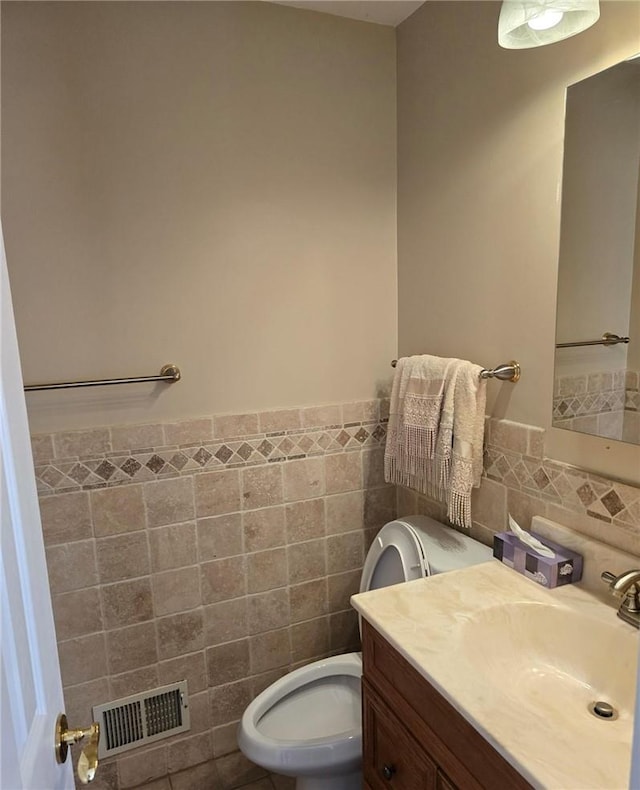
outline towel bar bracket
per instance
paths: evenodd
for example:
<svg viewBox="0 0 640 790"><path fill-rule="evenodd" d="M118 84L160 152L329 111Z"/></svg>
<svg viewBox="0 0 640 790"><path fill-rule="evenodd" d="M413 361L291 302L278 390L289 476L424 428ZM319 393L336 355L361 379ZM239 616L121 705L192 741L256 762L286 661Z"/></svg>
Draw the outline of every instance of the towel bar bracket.
<svg viewBox="0 0 640 790"><path fill-rule="evenodd" d="M166 364L161 368L160 372L160 376L165 380L169 380L173 382L178 382L181 378L181 374L180 370L176 365L172 364Z"/></svg>
<svg viewBox="0 0 640 790"><path fill-rule="evenodd" d="M482 379L495 378L504 381L509 381L515 383L520 380L521 370L519 363L513 359L509 364L502 364L493 369L489 370L486 369L481 371L480 376Z"/></svg>

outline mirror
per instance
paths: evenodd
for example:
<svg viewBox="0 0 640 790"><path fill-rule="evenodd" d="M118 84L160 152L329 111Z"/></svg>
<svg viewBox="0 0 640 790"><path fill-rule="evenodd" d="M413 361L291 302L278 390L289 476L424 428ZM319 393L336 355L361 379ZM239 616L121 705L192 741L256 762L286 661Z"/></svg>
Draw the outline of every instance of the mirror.
<svg viewBox="0 0 640 790"><path fill-rule="evenodd" d="M566 103L553 410L552 426L640 445L640 56L635 56L567 88Z"/></svg>

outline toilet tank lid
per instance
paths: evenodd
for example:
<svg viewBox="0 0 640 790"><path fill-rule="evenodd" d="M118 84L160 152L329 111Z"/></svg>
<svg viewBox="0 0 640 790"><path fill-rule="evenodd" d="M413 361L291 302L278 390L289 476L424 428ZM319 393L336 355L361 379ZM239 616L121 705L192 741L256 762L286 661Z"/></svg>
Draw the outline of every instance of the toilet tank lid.
<svg viewBox="0 0 640 790"><path fill-rule="evenodd" d="M422 544L429 575L441 573L485 562L492 558L492 549L464 534L444 525L429 516L414 515L396 519L396 521L412 527L418 535Z"/></svg>

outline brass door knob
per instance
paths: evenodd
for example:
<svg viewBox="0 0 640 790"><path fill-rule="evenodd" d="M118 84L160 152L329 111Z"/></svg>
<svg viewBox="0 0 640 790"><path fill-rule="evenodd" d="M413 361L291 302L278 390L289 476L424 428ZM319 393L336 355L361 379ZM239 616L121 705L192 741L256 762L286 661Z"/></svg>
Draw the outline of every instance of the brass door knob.
<svg viewBox="0 0 640 790"><path fill-rule="evenodd" d="M100 734L100 726L96 721L87 728L73 729L68 727L68 722L65 714L61 713L58 717L56 724L55 741L56 761L61 764L65 762L67 758L69 746L76 744L88 737L88 742L82 750L78 761L77 772L80 783L87 784L94 780L98 764L98 746Z"/></svg>

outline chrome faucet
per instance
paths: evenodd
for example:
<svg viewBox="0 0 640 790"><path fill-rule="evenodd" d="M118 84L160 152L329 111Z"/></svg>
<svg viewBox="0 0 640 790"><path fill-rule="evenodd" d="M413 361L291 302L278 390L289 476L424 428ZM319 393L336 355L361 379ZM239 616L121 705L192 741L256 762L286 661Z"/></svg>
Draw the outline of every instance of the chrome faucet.
<svg viewBox="0 0 640 790"><path fill-rule="evenodd" d="M617 614L621 619L637 628L640 628L640 570L629 570L617 576L607 570L600 575L602 580L609 583L609 590L615 596L623 599L619 607Z"/></svg>

